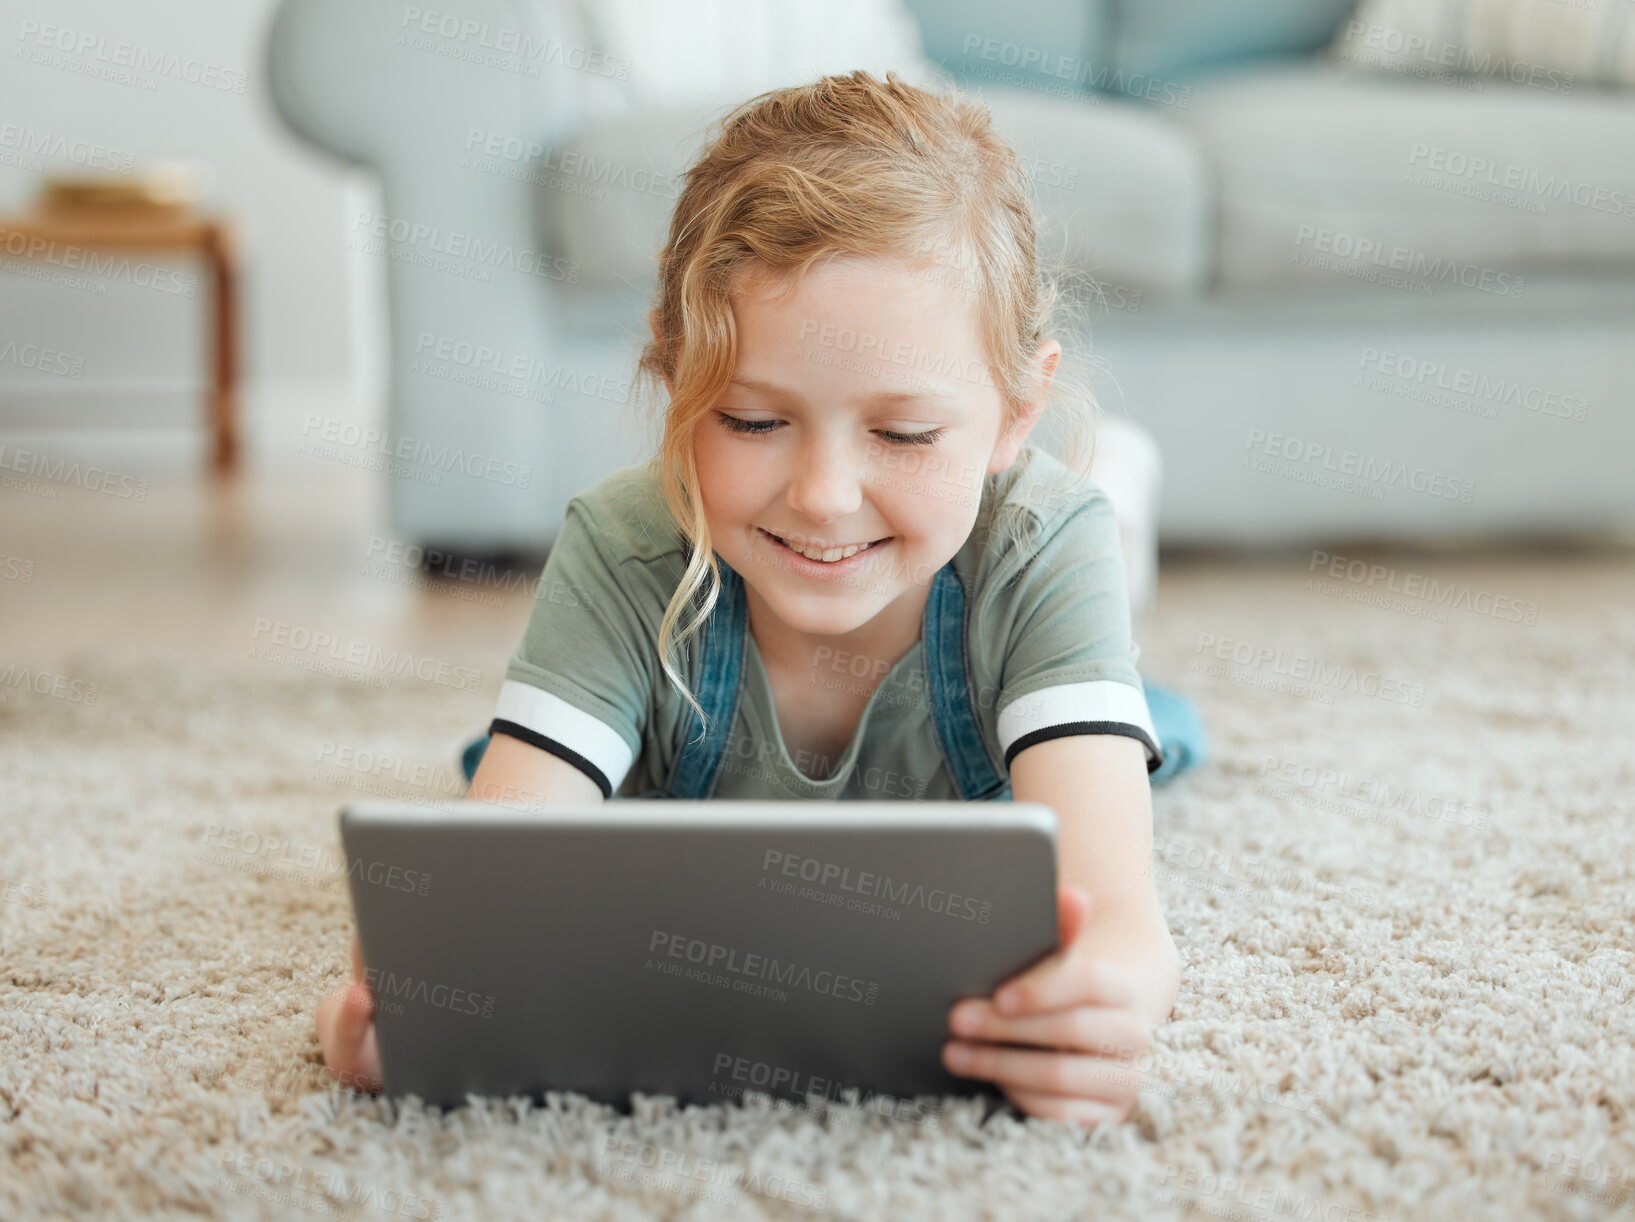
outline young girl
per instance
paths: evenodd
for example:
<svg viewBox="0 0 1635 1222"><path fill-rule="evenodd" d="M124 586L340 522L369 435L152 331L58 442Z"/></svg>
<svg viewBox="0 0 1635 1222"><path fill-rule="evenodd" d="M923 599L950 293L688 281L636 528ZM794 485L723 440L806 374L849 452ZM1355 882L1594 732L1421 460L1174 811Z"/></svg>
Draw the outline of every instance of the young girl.
<svg viewBox="0 0 1635 1222"><path fill-rule="evenodd" d="M1059 815L1059 950L986 997L953 1006L943 1058L953 1074L993 1081L1025 1113L1089 1125L1125 1117L1142 1084L1135 1063L1178 995L1179 959L1153 889L1150 775L1167 763L1138 672L1116 519L1106 494L1083 474L1094 400L1055 376L1062 348L1047 332L1059 294L1035 263L1035 215L1021 165L980 102L858 72L764 94L735 109L687 177L668 232L640 375L669 392L661 445L650 463L616 472L573 498L542 575L528 629L509 667L469 798L509 803L637 798L1010 799L1048 804ZM323 1001L316 1023L327 1062L341 1079L379 1089L371 1003L354 942L354 982ZM1052 399L1066 422L1069 462L1024 443Z"/></svg>

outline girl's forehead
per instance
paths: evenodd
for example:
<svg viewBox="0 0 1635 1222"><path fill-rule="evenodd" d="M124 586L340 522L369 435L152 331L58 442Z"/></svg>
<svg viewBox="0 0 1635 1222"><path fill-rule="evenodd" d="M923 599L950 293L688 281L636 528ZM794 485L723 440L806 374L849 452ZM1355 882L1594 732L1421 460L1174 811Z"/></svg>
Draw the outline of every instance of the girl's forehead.
<svg viewBox="0 0 1635 1222"><path fill-rule="evenodd" d="M983 317L973 294L929 268L899 259L847 255L810 265L798 281L794 272L751 263L735 283L730 302L737 326L735 372L777 383L791 369L802 369L821 379L843 378L842 369L859 379L872 371L901 389L900 382L934 374L957 383L955 395L970 391L985 397L994 387ZM809 369L806 362L817 362L823 369ZM866 357L866 368L855 367Z"/></svg>
<svg viewBox="0 0 1635 1222"><path fill-rule="evenodd" d="M731 282L731 293L750 292L762 295L798 292L814 280L821 282L872 280L929 283L938 281L926 274L936 270L964 269L964 259L932 252L917 254L902 252L883 254L841 252L825 256L803 267L777 268L759 260L752 260L735 269Z"/></svg>
<svg viewBox="0 0 1635 1222"><path fill-rule="evenodd" d="M776 274L769 270L736 278L728 296L733 309L741 317L751 311L769 310L861 324L866 318L893 319L893 325L910 330L933 329L948 342L955 342L954 336L974 337L979 323L976 298L959 279L943 275L938 265L929 263L917 265L894 259L869 259L850 255L847 265L825 264L811 266L798 280L794 271Z"/></svg>

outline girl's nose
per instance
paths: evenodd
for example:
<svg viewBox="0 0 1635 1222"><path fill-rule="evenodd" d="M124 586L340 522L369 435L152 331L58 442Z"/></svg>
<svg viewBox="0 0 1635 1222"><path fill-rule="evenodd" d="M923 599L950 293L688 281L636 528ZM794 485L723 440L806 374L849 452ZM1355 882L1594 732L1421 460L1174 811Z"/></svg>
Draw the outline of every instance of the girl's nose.
<svg viewBox="0 0 1635 1222"><path fill-rule="evenodd" d="M795 457L796 469L790 474L788 502L792 510L814 523L825 523L843 519L857 511L862 504L862 486L866 468L865 455L842 442L826 442L819 438L802 447Z"/></svg>

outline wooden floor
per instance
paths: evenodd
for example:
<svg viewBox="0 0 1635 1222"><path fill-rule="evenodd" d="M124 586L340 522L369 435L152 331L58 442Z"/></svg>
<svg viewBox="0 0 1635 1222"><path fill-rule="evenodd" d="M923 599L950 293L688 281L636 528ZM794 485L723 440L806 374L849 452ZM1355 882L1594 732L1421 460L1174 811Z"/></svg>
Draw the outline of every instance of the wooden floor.
<svg viewBox="0 0 1635 1222"><path fill-rule="evenodd" d="M60 485L55 499L4 489L0 498L0 659L49 666L84 646L115 646L157 655L186 654L244 658L263 620L434 653L510 653L528 620L531 582L520 572L473 582L441 580L383 555L389 539L384 488L373 473L344 470L307 481L248 476L217 486L206 480L152 485L143 504ZM31 580L5 576L21 567Z"/></svg>
<svg viewBox="0 0 1635 1222"><path fill-rule="evenodd" d="M287 624L455 660L475 659L485 672L501 669L527 625L535 570L489 571L473 581L444 580L381 555L389 539L384 488L373 473L341 468L305 478L247 475L221 488L206 480L154 483L141 503L66 484L0 489L0 667L11 662L47 668L88 647L153 656L244 658L267 623ZM1635 550L1549 545L1518 550L1457 552L1355 547L1347 553L1492 588L1545 607L1581 609L1587 601L1635 609ZM1308 551L1256 556L1165 552L1154 616L1160 622L1166 606L1196 598L1237 610L1286 588L1292 598L1310 564ZM1348 604L1333 598L1318 613L1339 615ZM1267 584L1268 570L1287 578Z"/></svg>

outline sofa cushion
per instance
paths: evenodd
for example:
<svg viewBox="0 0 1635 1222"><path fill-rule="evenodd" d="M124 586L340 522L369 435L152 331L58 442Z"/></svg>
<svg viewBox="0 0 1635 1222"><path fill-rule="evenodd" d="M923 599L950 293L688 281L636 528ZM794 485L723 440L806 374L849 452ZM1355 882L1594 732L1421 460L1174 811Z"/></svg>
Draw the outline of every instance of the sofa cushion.
<svg viewBox="0 0 1635 1222"><path fill-rule="evenodd" d="M1004 83L1064 97L1087 96L1104 87L1112 65L1110 14L1115 0L1039 0L1026 4L994 5L991 0L902 0L918 21L926 57L950 73L964 89Z"/></svg>
<svg viewBox="0 0 1635 1222"><path fill-rule="evenodd" d="M656 280L656 257L666 241L669 221L683 184L682 176L703 149L719 106L656 108L591 123L565 140L559 149L546 150L543 169L535 175L549 252L578 266L577 283L594 290L626 283L644 290Z"/></svg>
<svg viewBox="0 0 1635 1222"><path fill-rule="evenodd" d="M1166 83L1174 90L1196 73L1262 57L1306 53L1325 45L1351 11L1356 0L1208 0L1115 0L1113 56L1118 78L1108 86L1151 101Z"/></svg>
<svg viewBox="0 0 1635 1222"><path fill-rule="evenodd" d="M1015 87L990 87L974 92L989 105L997 129L1016 149L1046 217L1039 243L1042 255L1093 275L1114 305L1150 291L1185 291L1199 288L1208 272L1207 238L1209 209L1203 169L1186 135L1136 103L1114 98L1095 103L1066 100ZM546 193L551 252L579 264L579 281L592 288L624 283L646 289L656 277L656 256L663 245L683 172L704 147L712 111L693 107L635 115L590 125L560 150L547 150L546 165L556 167L539 178Z"/></svg>
<svg viewBox="0 0 1635 1222"><path fill-rule="evenodd" d="M1337 56L1365 66L1424 77L1458 73L1509 80L1547 90L1568 92L1592 83L1635 85L1635 8L1628 0L1607 4L1587 0L1362 0L1354 18L1343 24L1333 46Z"/></svg>
<svg viewBox="0 0 1635 1222"><path fill-rule="evenodd" d="M1191 106L1168 114L1192 133L1214 172L1218 194L1218 286L1228 290L1281 284L1326 285L1407 276L1390 284L1428 295L1449 280L1515 295L1513 281L1530 271L1588 269L1635 261L1635 110L1622 95L1586 91L1570 96L1489 80L1479 92L1359 72L1320 59L1210 78L1197 87Z"/></svg>
<svg viewBox="0 0 1635 1222"><path fill-rule="evenodd" d="M700 0L684 5L655 5L649 0L600 0L592 7L575 0L529 0L543 10L584 23L583 40L628 70L619 77L553 68L545 74L551 81L572 78L573 105L530 116L529 137L497 152L514 160L508 170L540 188L537 198L544 241L555 254L579 261L581 282L592 288L650 281L683 173L706 141L711 123L763 91L862 69L880 77L893 70L913 85L934 86L938 73L922 52L919 27L902 0Z"/></svg>
<svg viewBox="0 0 1635 1222"><path fill-rule="evenodd" d="M1038 242L1042 258L1094 276L1115 309L1133 293L1188 294L1202 289L1209 275L1212 204L1206 169L1188 135L1152 109L1129 100L1105 95L1096 103L1066 100L1023 89L993 86L979 91L993 116L996 129L1012 144L1032 182L1043 218Z"/></svg>

